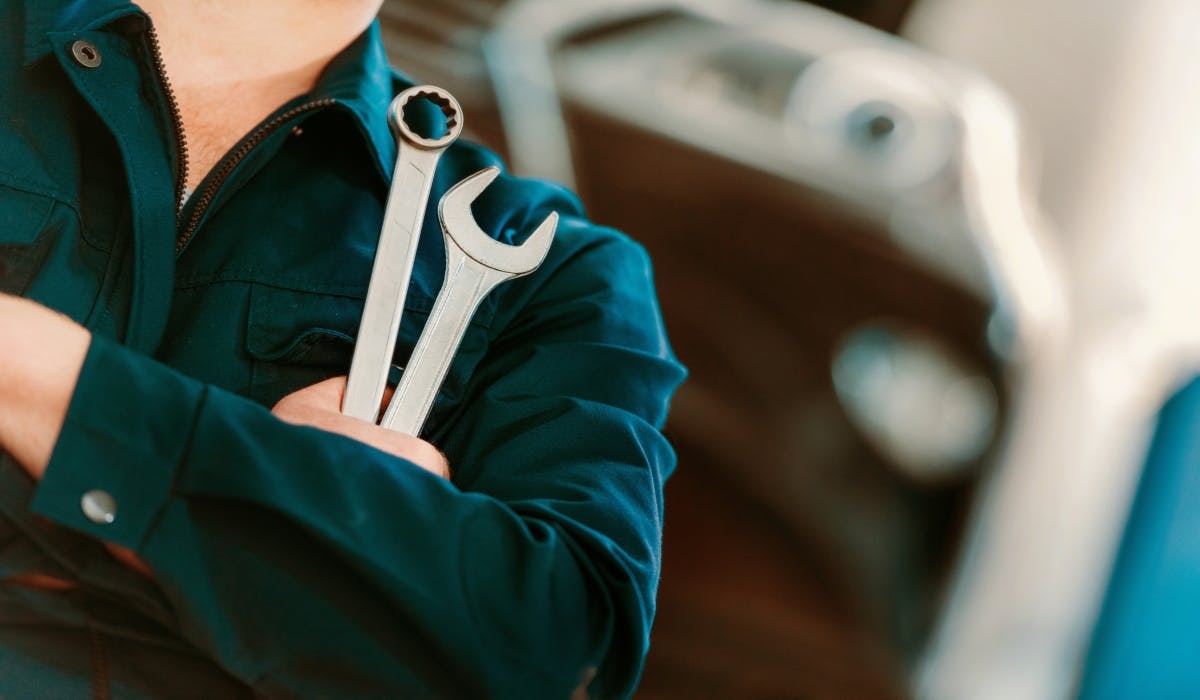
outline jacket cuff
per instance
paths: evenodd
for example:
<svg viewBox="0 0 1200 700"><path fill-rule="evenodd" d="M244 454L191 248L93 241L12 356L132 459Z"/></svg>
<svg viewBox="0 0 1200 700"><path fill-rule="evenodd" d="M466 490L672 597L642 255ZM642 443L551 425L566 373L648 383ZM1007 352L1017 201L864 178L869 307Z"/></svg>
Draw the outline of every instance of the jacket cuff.
<svg viewBox="0 0 1200 700"><path fill-rule="evenodd" d="M33 512L88 535L134 549L142 543L168 501L204 397L205 386L112 341L93 336L61 432L30 507Z"/></svg>

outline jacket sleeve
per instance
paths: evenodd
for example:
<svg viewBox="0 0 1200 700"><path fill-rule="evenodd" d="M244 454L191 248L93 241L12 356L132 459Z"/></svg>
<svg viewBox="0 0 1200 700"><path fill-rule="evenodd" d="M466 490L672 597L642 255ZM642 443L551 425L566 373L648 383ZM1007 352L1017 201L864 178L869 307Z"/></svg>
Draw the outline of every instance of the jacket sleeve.
<svg viewBox="0 0 1200 700"><path fill-rule="evenodd" d="M684 377L663 336L647 260L639 247L614 233L576 251L551 276L525 286L527 297L472 377L462 407L449 423L443 446L457 470L452 484L402 460L338 435L283 423L253 402L188 377L106 339L94 338L52 459L31 506L35 512L92 536L134 549L148 564L175 608L183 635L233 674L262 692L327 697L395 695L534 697L567 698L590 668L600 669L591 691L602 698L630 694L646 652L658 576L664 475L673 468L674 455L660 432L670 394ZM117 509L112 523L92 522L82 505L83 495L98 489L111 494Z"/></svg>

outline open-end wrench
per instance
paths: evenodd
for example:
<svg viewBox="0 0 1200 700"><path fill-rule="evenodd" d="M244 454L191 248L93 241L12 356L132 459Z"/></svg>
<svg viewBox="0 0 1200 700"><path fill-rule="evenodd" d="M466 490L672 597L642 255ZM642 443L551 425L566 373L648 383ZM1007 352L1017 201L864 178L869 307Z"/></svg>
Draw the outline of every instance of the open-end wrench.
<svg viewBox="0 0 1200 700"><path fill-rule="evenodd" d="M446 250L446 269L445 278L429 317L380 424L384 427L418 436L471 318L479 304L493 288L505 281L534 272L544 259L556 231L558 216L554 211L549 214L522 245L514 246L496 241L480 229L472 214L471 204L499 174L498 168L490 167L475 173L453 187L440 199L439 212Z"/></svg>
<svg viewBox="0 0 1200 700"><path fill-rule="evenodd" d="M461 134L463 123L461 109L456 100L445 90L432 86L415 86L396 95L389 108L388 119L397 139L398 153L371 275L342 405L343 414L374 422L378 416L399 328L406 295L435 170L441 155ZM446 120L444 134L437 138L426 138L414 132L406 122L404 113L406 105L416 99L426 99L441 108Z"/></svg>

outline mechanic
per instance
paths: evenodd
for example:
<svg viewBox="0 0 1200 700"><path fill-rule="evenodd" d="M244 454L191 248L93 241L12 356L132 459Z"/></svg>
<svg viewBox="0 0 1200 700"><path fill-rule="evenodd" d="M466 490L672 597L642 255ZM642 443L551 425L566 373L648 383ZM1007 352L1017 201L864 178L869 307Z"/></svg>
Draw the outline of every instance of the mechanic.
<svg viewBox="0 0 1200 700"><path fill-rule="evenodd" d="M685 375L666 344L645 252L623 235L587 222L575 197L554 184L501 177L476 204L475 216L491 236L514 244L552 210L563 215L553 248L537 273L502 286L480 306L419 440L341 416L339 406L396 152L385 114L392 96L412 84L388 68L375 15L381 0L153 0L0 0L5 40L0 46L0 697L566 697L584 687L595 698L630 695L645 657L659 569L663 481L675 462L660 431L670 395ZM440 285L444 255L435 206L428 208L395 359L403 365ZM443 156L431 197L498 158L480 147L459 141Z"/></svg>

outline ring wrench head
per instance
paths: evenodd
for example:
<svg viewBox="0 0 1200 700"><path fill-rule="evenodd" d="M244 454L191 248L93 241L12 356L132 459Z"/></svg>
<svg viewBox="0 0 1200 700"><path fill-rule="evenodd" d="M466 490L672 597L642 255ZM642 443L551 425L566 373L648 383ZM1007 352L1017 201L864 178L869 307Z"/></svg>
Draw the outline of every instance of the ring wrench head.
<svg viewBox="0 0 1200 700"><path fill-rule="evenodd" d="M461 134L464 122L461 107L454 97L444 89L429 85L422 85L409 88L398 95L392 102L388 110L388 121L397 139L415 147L425 150L443 149L455 141ZM418 99L425 99L440 109L446 121L444 133L435 139L423 136L412 129L405 118L405 108Z"/></svg>

